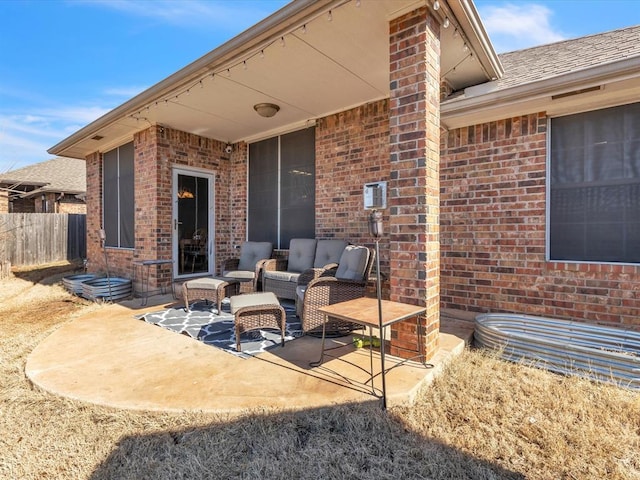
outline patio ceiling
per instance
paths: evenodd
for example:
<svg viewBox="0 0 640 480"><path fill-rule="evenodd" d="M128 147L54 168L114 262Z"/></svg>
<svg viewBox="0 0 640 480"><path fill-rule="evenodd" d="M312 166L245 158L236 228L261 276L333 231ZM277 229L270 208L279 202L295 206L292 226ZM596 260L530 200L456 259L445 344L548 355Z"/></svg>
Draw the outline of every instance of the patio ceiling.
<svg viewBox="0 0 640 480"><path fill-rule="evenodd" d="M82 129L49 150L52 154L83 158L95 151L105 151L131 139L133 133L156 124L227 142L249 141L311 124L318 118L372 101L389 97L389 20L424 5L426 1L406 0L297 0L220 47ZM449 26L441 31L441 74L456 90L483 82L500 75L500 65L481 25L473 4L465 0L441 1L435 14L443 21L449 18ZM276 103L281 109L273 118L263 118L254 111L253 106L263 102Z"/></svg>

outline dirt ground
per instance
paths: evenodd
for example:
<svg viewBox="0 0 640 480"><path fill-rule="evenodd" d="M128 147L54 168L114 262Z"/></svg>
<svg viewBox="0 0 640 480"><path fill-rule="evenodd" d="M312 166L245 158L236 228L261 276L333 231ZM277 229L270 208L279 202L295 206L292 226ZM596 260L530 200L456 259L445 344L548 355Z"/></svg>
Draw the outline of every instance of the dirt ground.
<svg viewBox="0 0 640 480"><path fill-rule="evenodd" d="M0 314L3 322L19 321L23 325L32 325L38 328L46 328L59 323L80 309L91 307L93 303L67 293L60 284L61 280L64 276L80 273L80 269L76 264L65 262L51 264L45 267L22 267L13 269L13 277L0 283ZM46 315L43 315L43 305L46 305Z"/></svg>

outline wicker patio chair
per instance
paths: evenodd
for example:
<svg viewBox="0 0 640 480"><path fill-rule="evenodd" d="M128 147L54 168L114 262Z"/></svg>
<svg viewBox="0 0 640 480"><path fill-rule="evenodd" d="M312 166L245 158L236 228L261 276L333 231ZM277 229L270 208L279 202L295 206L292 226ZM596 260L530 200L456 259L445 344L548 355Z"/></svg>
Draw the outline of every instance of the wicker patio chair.
<svg viewBox="0 0 640 480"><path fill-rule="evenodd" d="M257 291L261 277L262 270L264 262L271 257L273 250L273 244L270 242L258 242L248 241L241 244L240 257L228 259L223 263L221 270L222 274L221 278L235 279L241 282L240 293L248 293Z"/></svg>
<svg viewBox="0 0 640 480"><path fill-rule="evenodd" d="M306 286L300 285L296 293L296 305L302 324L302 329L306 334L321 335L322 331L322 325L325 320L324 315L317 308L365 296L367 284L375 258L375 250L362 246L347 246L337 269L324 272L322 276L311 281ZM326 327L327 335L334 336L346 335L362 326L348 322L344 322L334 318L329 318ZM334 276L330 276L333 272Z"/></svg>

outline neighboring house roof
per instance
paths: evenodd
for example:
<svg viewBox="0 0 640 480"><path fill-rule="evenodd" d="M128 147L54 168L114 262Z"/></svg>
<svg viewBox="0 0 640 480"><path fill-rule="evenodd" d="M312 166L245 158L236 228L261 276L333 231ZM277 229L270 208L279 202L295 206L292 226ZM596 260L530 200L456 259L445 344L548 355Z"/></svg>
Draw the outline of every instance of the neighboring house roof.
<svg viewBox="0 0 640 480"><path fill-rule="evenodd" d="M62 157L58 157L53 159L8 172L0 175L0 185L5 188L10 188L23 191L28 190L28 196L38 193L51 192L74 194L86 194L86 164L84 160Z"/></svg>
<svg viewBox="0 0 640 480"><path fill-rule="evenodd" d="M552 116L599 108L638 101L640 90L640 25L507 53L500 54L499 58L504 68L504 75L500 79L464 89L442 102L442 122L450 128L484 122L516 115L545 111Z"/></svg>

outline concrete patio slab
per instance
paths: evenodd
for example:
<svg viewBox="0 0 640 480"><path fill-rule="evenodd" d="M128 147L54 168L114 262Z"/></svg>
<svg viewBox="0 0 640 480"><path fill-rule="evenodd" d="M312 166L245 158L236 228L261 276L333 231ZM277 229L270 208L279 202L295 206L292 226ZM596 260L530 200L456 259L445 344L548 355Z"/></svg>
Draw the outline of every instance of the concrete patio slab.
<svg viewBox="0 0 640 480"><path fill-rule="evenodd" d="M27 359L26 375L37 386L48 392L77 400L115 408L155 411L197 411L232 414L258 408L295 410L358 402L380 401L381 376L374 379L375 394L366 382L369 376L370 360L368 349L354 349L349 336L331 341L334 345L345 344L338 350L340 358L330 358L321 367L311 368L308 363L319 358L320 339L305 336L252 358L243 359L183 335L137 320L134 316L177 305L171 296L150 297L148 306L141 308L136 300L105 306L99 310L73 320L61 327L37 346ZM435 368L426 368L417 362L407 362L390 370L386 376L387 406L411 402L422 386L430 382L448 360L461 352L473 333L473 324L468 322L444 322L442 326L440 348L432 362ZM379 353L374 352L373 366L376 373L380 370ZM387 368L399 363L400 359L386 355Z"/></svg>

